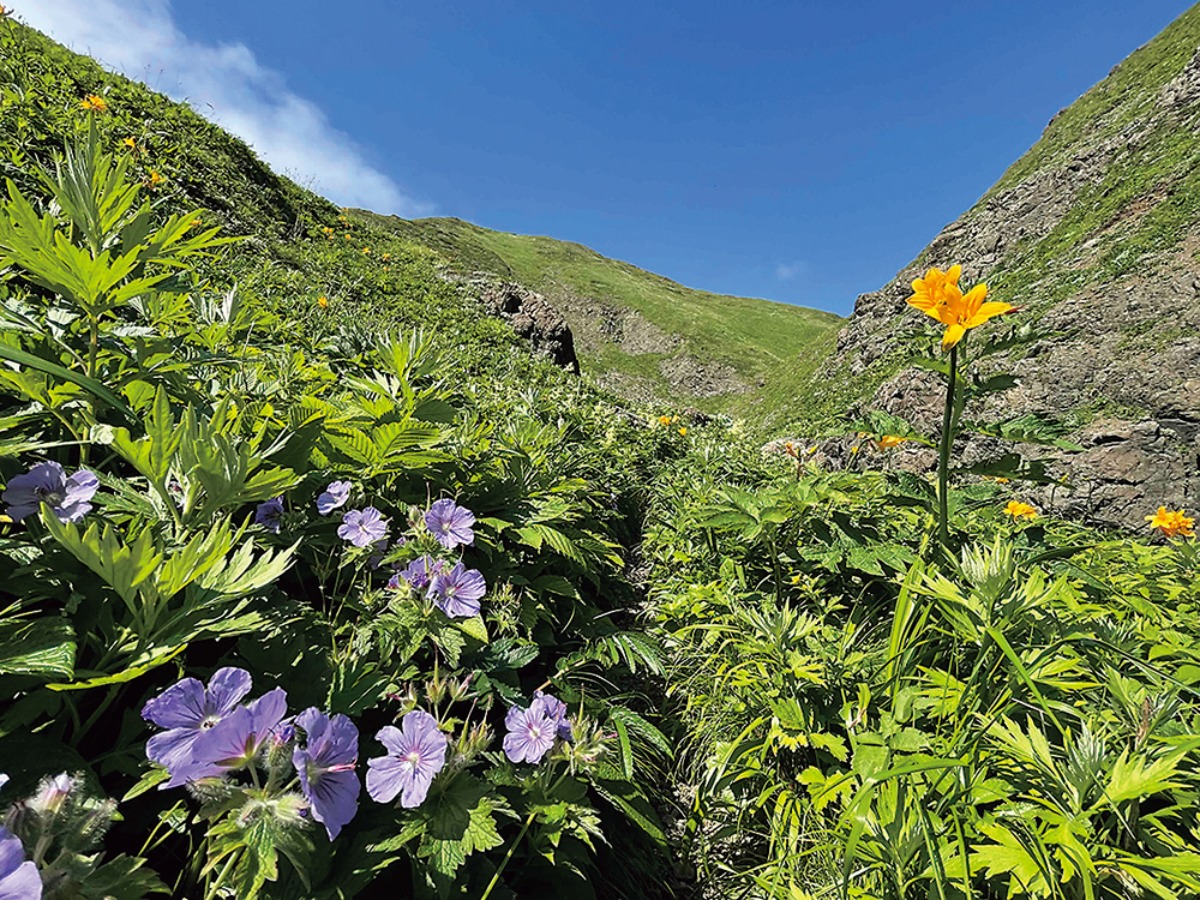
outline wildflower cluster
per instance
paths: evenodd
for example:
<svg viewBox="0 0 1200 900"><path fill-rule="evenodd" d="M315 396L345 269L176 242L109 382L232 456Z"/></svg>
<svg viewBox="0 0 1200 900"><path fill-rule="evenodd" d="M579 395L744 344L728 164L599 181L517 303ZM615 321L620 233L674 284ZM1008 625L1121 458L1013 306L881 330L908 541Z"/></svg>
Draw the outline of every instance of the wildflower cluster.
<svg viewBox="0 0 1200 900"><path fill-rule="evenodd" d="M251 676L245 669L226 667L215 672L206 687L196 678L185 678L146 703L141 716L164 730L147 741L146 757L167 771L163 789L189 784L202 795L231 787L230 777L241 771L250 773L254 787L236 786L260 811L270 809L279 820L296 825L305 809L326 828L331 841L356 814L359 788L354 772L358 753L358 731L345 715L328 716L313 707L288 720L286 692L279 687L246 704L242 702L251 689ZM256 769L266 771L265 787L260 788Z"/></svg>
<svg viewBox="0 0 1200 900"><path fill-rule="evenodd" d="M1168 510L1165 506L1160 506L1154 515L1145 516L1150 528L1157 530L1166 537L1194 537L1195 518L1186 516L1183 510Z"/></svg>
<svg viewBox="0 0 1200 900"><path fill-rule="evenodd" d="M503 742L504 751L512 762L538 763L553 747L558 740L571 741L573 737L572 724L566 719L567 706L562 701L539 690L528 708L511 707L506 716L505 723L508 733Z"/></svg>
<svg viewBox="0 0 1200 900"><path fill-rule="evenodd" d="M80 103L80 108L87 112L96 113L103 113L108 111L108 103L102 96L94 94L88 94Z"/></svg>
<svg viewBox="0 0 1200 900"><path fill-rule="evenodd" d="M453 560L426 553L411 560L394 574L387 585L394 590L406 585L413 592L426 598L449 618L466 618L478 615L487 589L486 581L479 571L467 568L461 559ZM444 552L473 545L476 517L471 511L447 497L434 502L419 520L424 529L414 536L429 538Z"/></svg>
<svg viewBox="0 0 1200 900"><path fill-rule="evenodd" d="M1031 519L1036 518L1037 514L1037 509L1032 505L1019 501L1014 500L1008 502L1004 510L1014 521L1022 518Z"/></svg>

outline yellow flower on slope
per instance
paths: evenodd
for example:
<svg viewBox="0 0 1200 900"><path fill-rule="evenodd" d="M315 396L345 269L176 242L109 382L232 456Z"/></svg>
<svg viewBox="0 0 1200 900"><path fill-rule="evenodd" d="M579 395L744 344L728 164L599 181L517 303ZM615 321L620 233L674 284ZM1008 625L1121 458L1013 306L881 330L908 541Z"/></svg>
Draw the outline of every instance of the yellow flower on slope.
<svg viewBox="0 0 1200 900"><path fill-rule="evenodd" d="M104 98L98 95L92 94L87 96L80 102L80 106L84 111L102 113L107 111L108 105Z"/></svg>
<svg viewBox="0 0 1200 900"><path fill-rule="evenodd" d="M908 298L907 302L947 326L942 341L942 349L950 349L960 341L967 330L983 324L994 317L1014 310L1014 306L1005 302L984 302L988 292L987 286L983 284L976 285L967 294L963 294L957 283L961 273L961 266L955 265L946 274L935 268L931 268L924 277L913 282L913 295Z"/></svg>
<svg viewBox="0 0 1200 900"><path fill-rule="evenodd" d="M1151 527L1159 530L1167 537L1183 536L1194 537L1194 519L1185 515L1183 510L1167 510L1164 506L1160 506L1155 515L1145 517Z"/></svg>
<svg viewBox="0 0 1200 900"><path fill-rule="evenodd" d="M957 288L957 283L961 275L962 267L956 264L945 273L936 267L931 267L922 278L918 278L912 282L913 295L906 300L909 304L936 318L941 319L937 311L946 304L946 292L948 287Z"/></svg>
<svg viewBox="0 0 1200 900"><path fill-rule="evenodd" d="M896 435L883 435L878 442L878 446L880 450L889 450L909 440L907 437Z"/></svg>
<svg viewBox="0 0 1200 900"><path fill-rule="evenodd" d="M1015 500L1009 502L1006 506L1004 511L1015 520L1022 518L1027 518L1032 519L1037 517L1037 509L1031 505Z"/></svg>

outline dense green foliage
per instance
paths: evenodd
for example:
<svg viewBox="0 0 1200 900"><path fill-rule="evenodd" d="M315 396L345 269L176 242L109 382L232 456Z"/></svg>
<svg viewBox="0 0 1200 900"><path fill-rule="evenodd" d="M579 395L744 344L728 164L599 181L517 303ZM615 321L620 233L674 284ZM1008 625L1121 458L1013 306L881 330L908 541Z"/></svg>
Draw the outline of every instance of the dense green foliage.
<svg viewBox="0 0 1200 900"><path fill-rule="evenodd" d="M0 774L4 824L39 867L46 897L529 897L550 889L559 897L1177 898L1200 896L1197 554L1191 539L1142 541L1003 509L1039 471L1011 460L945 468L948 492L923 475L872 472L869 435L932 441L889 416L867 417L862 452L847 471L822 471L795 455L761 454L745 422L628 409L534 356L436 273L441 257L342 212L269 172L244 146L191 114L4 19L0 24L0 148L7 182L0 198L0 468L8 516L0 520ZM247 671L256 697L283 688L290 716L309 706L358 730L354 784L385 751L374 735L422 710L435 716L446 757L417 803L377 802L363 791L355 814L331 840L302 781L328 774L292 762L316 732L279 730L186 787L166 787L167 771L146 757L157 717L144 706L182 678L209 680L227 666ZM554 738L537 762L515 761L504 741L511 709L529 709L538 689L566 701L572 739ZM477 612L463 614L391 574L425 556L470 566L488 585ZM970 423L971 403L1008 382L972 379L930 358L922 364L954 382L951 426L1055 441L1040 425ZM43 492L27 516L18 509L31 470L50 462L99 479L89 510L66 511L63 493ZM474 541L449 549L425 523L432 501L450 498L475 512ZM369 507L389 520L389 541L355 546L338 528ZM349 482L344 508L322 512L320 497L334 481ZM972 354L1028 336L994 331Z"/></svg>
<svg viewBox="0 0 1200 900"><path fill-rule="evenodd" d="M73 523L48 511L2 527L0 592L0 770L11 775L5 798L29 796L43 775L79 773L82 780L58 815L21 813L11 828L34 843L52 896L140 896L165 878L179 896L213 895L236 883L239 896L350 896L376 878L401 879L432 895L479 895L502 867L492 896L522 895L547 879L582 896L621 888L631 874L602 862L614 852L666 872L662 833L634 775L670 749L646 718L640 675L658 665L653 644L627 630L636 595L622 571L621 546L637 518L640 457L655 450L628 447L617 467L611 453L642 425L615 426L617 410L563 373L528 356L505 327L481 316L434 276L427 254L338 220L338 211L270 175L280 192L219 190L204 167L232 140L186 111L78 61L10 21L2 29L6 118L29 126L4 131L14 176L0 211L0 254L5 270L0 380L0 474L9 485L40 458L99 474L94 512ZM183 674L205 678L222 664L249 670L257 693L282 686L293 714L310 705L355 718L363 759L384 753L370 736L415 705L436 711L452 742L446 769L419 810L364 809L336 843L296 827L294 802L229 807L209 797L195 818L180 793L146 790L162 778L146 761L143 703ZM479 520L466 561L489 585L481 616L452 619L407 590L384 587L392 571L431 547L420 513L443 495L472 508ZM576 737L539 768L511 764L499 751L506 706L526 706L539 684L569 703ZM351 481L354 505L377 507L408 540L373 569L370 551L349 546L312 504L328 481ZM112 817L104 796L122 798L105 857L90 856L105 823L88 818L88 836L73 834L86 807ZM286 507L277 533L255 521L256 507L280 495ZM229 244L210 223L256 221L251 238ZM201 183L227 202L197 211ZM107 110L87 113L79 105L90 94L102 96ZM275 200L296 217L283 229ZM267 172L256 162L240 178Z"/></svg>

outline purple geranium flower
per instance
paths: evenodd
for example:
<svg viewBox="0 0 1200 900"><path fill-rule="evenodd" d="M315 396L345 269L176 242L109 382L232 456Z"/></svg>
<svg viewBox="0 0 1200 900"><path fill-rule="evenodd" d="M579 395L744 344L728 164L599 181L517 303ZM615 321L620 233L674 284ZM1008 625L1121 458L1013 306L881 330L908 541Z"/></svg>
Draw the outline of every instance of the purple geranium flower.
<svg viewBox="0 0 1200 900"><path fill-rule="evenodd" d="M252 763L264 743L272 738L286 714L286 692L281 688L276 688L246 706L239 707L197 738L193 744L191 758L171 772L172 777L163 787L171 787L204 778L220 776Z"/></svg>
<svg viewBox="0 0 1200 900"><path fill-rule="evenodd" d="M6 828L0 825L0 900L41 900L43 893L42 881L34 862L24 859L24 851L21 841Z"/></svg>
<svg viewBox="0 0 1200 900"><path fill-rule="evenodd" d="M429 598L450 618L476 616L480 611L480 601L486 592L486 583L480 571L466 569L462 562L458 562L447 572L440 572L432 578L429 588Z"/></svg>
<svg viewBox="0 0 1200 900"><path fill-rule="evenodd" d="M434 502L424 517L425 524L438 542L448 550L460 545L471 545L475 539L472 527L476 521L476 517L470 510L459 506L452 500L447 498Z"/></svg>
<svg viewBox="0 0 1200 900"><path fill-rule="evenodd" d="M388 522L375 507L369 507L361 511L355 510L346 512L343 516L343 524L336 530L339 536L356 547L366 547L386 537L388 532Z"/></svg>
<svg viewBox="0 0 1200 900"><path fill-rule="evenodd" d="M207 688L196 678L183 679L146 703L142 711L143 718L167 730L151 738L146 745L147 757L173 773L191 761L193 746L198 738L234 711L251 688L251 675L245 670L234 667L225 667L214 673Z"/></svg>
<svg viewBox="0 0 1200 900"><path fill-rule="evenodd" d="M48 504L61 522L76 522L93 509L90 503L99 486L99 481L95 473L82 469L68 477L60 464L52 461L35 464L26 474L16 476L10 481L0 497L8 506L5 513L15 521L19 521L39 510L41 502Z"/></svg>
<svg viewBox="0 0 1200 900"><path fill-rule="evenodd" d="M427 556L423 556L409 563L407 567L398 573L398 577L406 581L416 590L424 590L428 588L433 578L445 571L445 562ZM395 587L399 586L397 581Z"/></svg>
<svg viewBox="0 0 1200 900"><path fill-rule="evenodd" d="M325 516L344 505L348 500L352 487L350 481L334 481L329 484L324 492L319 495L316 501L317 509L320 515Z"/></svg>
<svg viewBox="0 0 1200 900"><path fill-rule="evenodd" d="M277 534L281 531L281 520L284 510L284 505L282 497L277 497L259 504L256 508L254 522L265 527L270 532Z"/></svg>
<svg viewBox="0 0 1200 900"><path fill-rule="evenodd" d="M535 701L528 710L513 706L506 715L505 724L508 732L503 741L503 748L510 761L536 763L553 747L556 739L558 727L556 723L546 712L543 706Z"/></svg>
<svg viewBox="0 0 1200 900"><path fill-rule="evenodd" d="M309 708L296 717L296 725L303 729L306 735L305 747L294 750L292 760L300 779L302 792L309 801L315 819L325 825L330 839L335 839L344 825L351 821L356 813L360 786L355 770L358 752L358 729L347 716L340 714L329 717L314 708Z"/></svg>
<svg viewBox="0 0 1200 900"><path fill-rule="evenodd" d="M399 794L401 807L412 808L419 806L425 799L433 778L444 766L448 739L438 728L437 720L427 712L414 710L403 717L400 729L386 725L376 735L390 753L386 756L368 760L366 783L368 793L376 802L389 803Z"/></svg>
<svg viewBox="0 0 1200 900"><path fill-rule="evenodd" d="M565 702L538 689L534 694L534 699L531 705L531 710L539 707L546 716L555 723L557 736L568 741L573 740L573 732L571 723L567 718L567 706Z"/></svg>

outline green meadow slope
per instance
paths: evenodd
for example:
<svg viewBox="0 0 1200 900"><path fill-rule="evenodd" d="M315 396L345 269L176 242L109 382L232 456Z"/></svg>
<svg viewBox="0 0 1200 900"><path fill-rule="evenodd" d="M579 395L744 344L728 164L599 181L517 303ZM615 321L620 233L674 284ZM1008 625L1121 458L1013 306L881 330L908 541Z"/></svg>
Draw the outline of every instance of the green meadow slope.
<svg viewBox="0 0 1200 900"><path fill-rule="evenodd" d="M468 273L484 269L549 291L567 279L653 380L673 357L765 382L759 389L698 399L795 418L805 397L834 412L899 371L904 332L923 328L903 306L903 281L865 301L834 348L835 321L754 301L704 296L570 244L349 213L272 173L248 147L195 114L0 16L0 572L0 896L369 900L375 897L598 900L1018 897L1036 900L1200 897L1200 559L1185 510L1160 510L1156 536L1144 524L1162 498L1129 500L1145 539L1107 533L1043 506L1031 519L1032 483L971 475L963 441L948 440L940 505L924 478L876 468L882 449L835 460L763 452L757 436L727 419L681 413L679 429L539 357L506 321L485 314ZM1063 114L1058 138L913 263L960 261L1022 304L1042 339L1011 364L1026 384L994 387L1009 413L1078 378L1121 377L1095 386L1110 415L1126 391L1154 427L1128 433L1195 445L1195 233L1200 20L1190 12L1083 119ZM1092 461L1129 485L1131 441L1111 426ZM918 381L912 395L942 396L942 384ZM610 369L613 387L637 387L634 376Z"/></svg>
<svg viewBox="0 0 1200 900"><path fill-rule="evenodd" d="M687 404L714 411L744 412L760 404L764 395L777 393L777 385L806 370L816 348L824 348L844 320L827 312L763 300L715 294L687 287L624 262L610 259L580 244L543 237L496 232L452 217L409 220L356 211L354 218L391 229L398 235L439 252L450 270L461 275L484 273L516 282L544 294L570 325L585 373L618 392L641 400Z"/></svg>
<svg viewBox="0 0 1200 900"><path fill-rule="evenodd" d="M922 377L906 362L937 328L905 304L911 281L931 266L963 265L965 284L985 282L992 298L1021 308L1003 324L1028 326L1032 338L995 362L1016 369L1021 385L1002 399L1005 414L1050 416L1063 422L1085 451L1059 455L1057 474L1075 485L1075 490L1055 495L1061 511L1138 527L1145 504L1184 503L1200 491L1196 468L1200 415L1200 244L1200 6L1195 6L1113 69L1108 76L1052 119L1038 142L1019 158L978 202L936 236L926 249L880 290L862 295L827 361L780 384L783 396L803 397L782 421L793 434L825 430L849 406L880 407L916 422L936 421L939 413L931 393L914 388Z"/></svg>

